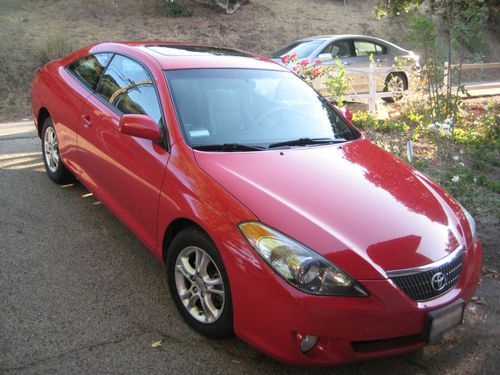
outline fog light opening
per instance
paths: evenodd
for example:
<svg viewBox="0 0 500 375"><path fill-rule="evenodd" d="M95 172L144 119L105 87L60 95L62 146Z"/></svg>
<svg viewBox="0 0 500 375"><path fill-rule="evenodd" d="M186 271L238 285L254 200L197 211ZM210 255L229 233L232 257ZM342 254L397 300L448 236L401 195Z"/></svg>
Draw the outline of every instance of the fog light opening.
<svg viewBox="0 0 500 375"><path fill-rule="evenodd" d="M305 353L309 351L316 345L318 341L318 337L317 336L309 335L303 335L299 333L298 332L297 337L297 338L300 344L300 350Z"/></svg>

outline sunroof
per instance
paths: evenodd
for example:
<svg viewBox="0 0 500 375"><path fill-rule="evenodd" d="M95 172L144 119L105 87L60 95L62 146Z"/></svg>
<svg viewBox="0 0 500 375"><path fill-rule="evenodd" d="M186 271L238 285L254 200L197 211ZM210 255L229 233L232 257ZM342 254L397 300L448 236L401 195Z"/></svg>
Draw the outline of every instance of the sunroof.
<svg viewBox="0 0 500 375"><path fill-rule="evenodd" d="M205 56L209 55L216 56L230 56L249 57L253 57L246 53L226 48L213 47L205 46L183 45L146 45L147 48L160 54L167 56Z"/></svg>

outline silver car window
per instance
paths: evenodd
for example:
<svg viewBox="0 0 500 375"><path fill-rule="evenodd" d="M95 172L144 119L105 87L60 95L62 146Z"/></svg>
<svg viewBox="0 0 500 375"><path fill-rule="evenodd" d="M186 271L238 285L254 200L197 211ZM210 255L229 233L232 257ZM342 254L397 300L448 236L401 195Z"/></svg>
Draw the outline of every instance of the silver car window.
<svg viewBox="0 0 500 375"><path fill-rule="evenodd" d="M333 57L343 58L352 56L351 49L350 41L346 40L340 40L333 43L329 46L329 51L326 53L331 53Z"/></svg>
<svg viewBox="0 0 500 375"><path fill-rule="evenodd" d="M361 56L378 55L385 54L386 52L386 48L382 46L369 41L354 41L355 53L356 51L356 56Z"/></svg>

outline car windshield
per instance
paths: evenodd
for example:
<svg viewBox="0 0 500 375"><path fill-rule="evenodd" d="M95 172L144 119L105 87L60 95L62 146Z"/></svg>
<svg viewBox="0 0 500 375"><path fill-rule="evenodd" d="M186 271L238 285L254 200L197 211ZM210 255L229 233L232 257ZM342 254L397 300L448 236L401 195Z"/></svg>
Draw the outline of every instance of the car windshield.
<svg viewBox="0 0 500 375"><path fill-rule="evenodd" d="M295 53L299 59L307 57L317 48L325 41L323 40L311 40L309 41L305 41L295 42L288 46L276 52L269 57L272 59L276 59L280 58L286 54L290 55Z"/></svg>
<svg viewBox="0 0 500 375"><path fill-rule="evenodd" d="M333 143L356 139L361 135L343 119L331 105L306 83L291 72L281 71L249 69L186 69L165 72L178 117L185 139L191 147L209 150L206 146L220 145L217 150L228 151L237 151L245 145L245 150L264 149L269 147L306 146L323 143ZM220 146L229 146L222 150Z"/></svg>

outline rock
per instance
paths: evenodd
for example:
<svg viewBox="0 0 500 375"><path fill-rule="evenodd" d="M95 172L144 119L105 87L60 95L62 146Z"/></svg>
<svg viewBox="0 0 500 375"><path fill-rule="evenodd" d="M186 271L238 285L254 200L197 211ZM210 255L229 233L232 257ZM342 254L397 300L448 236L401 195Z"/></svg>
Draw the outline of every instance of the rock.
<svg viewBox="0 0 500 375"><path fill-rule="evenodd" d="M221 8L225 9L228 14L232 14L233 13L242 5L249 3L249 0L194 0L197 2L221 7Z"/></svg>

